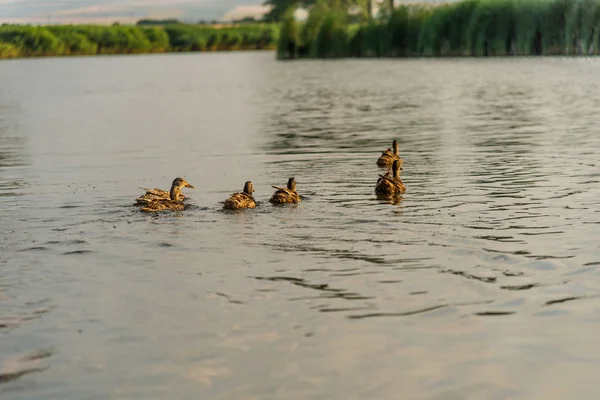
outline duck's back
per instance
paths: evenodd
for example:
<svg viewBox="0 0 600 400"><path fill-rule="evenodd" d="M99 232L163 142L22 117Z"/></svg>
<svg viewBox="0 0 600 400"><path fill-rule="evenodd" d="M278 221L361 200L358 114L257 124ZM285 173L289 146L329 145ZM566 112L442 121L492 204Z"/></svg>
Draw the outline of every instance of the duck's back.
<svg viewBox="0 0 600 400"><path fill-rule="evenodd" d="M176 201L169 199L158 199L160 200L155 200L148 203L140 210L146 212L155 212L165 210L182 211L185 207L184 203L180 201Z"/></svg>
<svg viewBox="0 0 600 400"><path fill-rule="evenodd" d="M300 202L300 198L297 192L287 189L278 189L273 195L270 200L271 203L276 204L296 203Z"/></svg>
<svg viewBox="0 0 600 400"><path fill-rule="evenodd" d="M394 194L398 194L405 193L406 189L401 180L396 178L384 177L380 177L377 182L375 190L377 194L389 195Z"/></svg>
<svg viewBox="0 0 600 400"><path fill-rule="evenodd" d="M255 201L253 197L245 193L233 193L228 199L224 201L224 205L223 208L226 209L253 208L257 207Z"/></svg>
<svg viewBox="0 0 600 400"><path fill-rule="evenodd" d="M146 189L146 193L135 200L137 204L147 204L153 201L158 200L166 200L170 199L170 195L168 191L165 191L157 188L153 189Z"/></svg>

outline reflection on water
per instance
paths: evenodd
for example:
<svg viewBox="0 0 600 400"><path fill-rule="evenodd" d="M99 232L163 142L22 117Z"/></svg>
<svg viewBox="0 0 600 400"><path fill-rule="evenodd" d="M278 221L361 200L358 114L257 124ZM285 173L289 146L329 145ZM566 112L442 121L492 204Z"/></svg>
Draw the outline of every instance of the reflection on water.
<svg viewBox="0 0 600 400"><path fill-rule="evenodd" d="M9 167L17 167L26 165L26 162L23 158L22 150L25 146L24 139L16 136L10 136L9 130L0 124L0 144L1 148L0 153L0 167L4 168Z"/></svg>
<svg viewBox="0 0 600 400"><path fill-rule="evenodd" d="M597 163L600 145L594 122L600 98L596 76L599 61L592 59L428 60L365 60L276 62L269 52L23 60L0 64L0 227L0 336L0 397L13 399L116 398L290 398L396 398L443 399L456 398L592 398L596 393L596 349L600 217ZM197 186L186 192L190 206L183 213L146 215L131 204L144 187L166 188L177 175ZM373 192L381 170L375 160L395 139L399 140L406 194L388 199ZM257 209L223 213L220 203L249 179L254 183ZM303 199L298 205L274 207L267 200L292 176Z"/></svg>
<svg viewBox="0 0 600 400"><path fill-rule="evenodd" d="M5 94L0 90L0 198L5 197L12 197L18 195L18 189L22 189L25 184L24 177L21 172L15 172L15 169L27 166L29 162L26 149L26 138L19 134L19 108L4 99Z"/></svg>

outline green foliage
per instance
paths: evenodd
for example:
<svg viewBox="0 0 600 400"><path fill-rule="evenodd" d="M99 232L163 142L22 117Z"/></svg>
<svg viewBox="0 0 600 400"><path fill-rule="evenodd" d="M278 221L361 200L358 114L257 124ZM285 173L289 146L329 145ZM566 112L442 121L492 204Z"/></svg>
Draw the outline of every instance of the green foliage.
<svg viewBox="0 0 600 400"><path fill-rule="evenodd" d="M467 0L430 10L430 15L424 19L417 47L418 51L428 56L435 55L465 55L469 53L469 27L473 19L473 13L478 4L477 0Z"/></svg>
<svg viewBox="0 0 600 400"><path fill-rule="evenodd" d="M283 59L290 58L294 58L298 55L298 51L300 46L300 38L298 25L294 17L294 9L289 9L286 16L284 17L281 28L278 44L278 58Z"/></svg>
<svg viewBox="0 0 600 400"><path fill-rule="evenodd" d="M410 4L396 7L391 13L389 7L381 12L377 19L357 25L348 23L349 19L341 16L348 2L332 1L321 0L311 7L307 20L300 26L296 21L296 30L302 30L300 41L311 50L298 55L306 57L350 56L355 57L454 56L554 55L563 54L600 54L600 0L461 0L450 3L424 5ZM282 39L279 43L281 53L287 42ZM289 19L284 21L288 29L292 23ZM288 35L290 30L283 30L282 34Z"/></svg>
<svg viewBox="0 0 600 400"><path fill-rule="evenodd" d="M417 54L420 36L426 22L430 17L431 9L420 6L401 6L394 10L387 25L388 37L390 42L389 46L389 50L392 56L408 56Z"/></svg>
<svg viewBox="0 0 600 400"><path fill-rule="evenodd" d="M277 27L271 24L247 24L236 26L216 28L208 26L190 25L179 24L165 27L165 30L169 38L169 45L172 51L199 51L222 50L251 49L262 49L274 47L277 39L278 33Z"/></svg>
<svg viewBox="0 0 600 400"><path fill-rule="evenodd" d="M105 54L141 53L146 52L150 49L150 42L142 30L136 27L120 26L113 26L95 34L95 41L98 46L98 53Z"/></svg>
<svg viewBox="0 0 600 400"><path fill-rule="evenodd" d="M278 27L273 24L247 24L231 26L190 25L178 23L161 26L149 26L145 24L138 26L124 26L120 25L104 26L80 25L66 25L42 27L7 25L0 26L0 58L23 56L115 54L141 53L175 51L193 51L273 48L278 40Z"/></svg>
<svg viewBox="0 0 600 400"><path fill-rule="evenodd" d="M40 27L26 27L2 26L0 29L0 43L5 43L10 44L16 47L22 55L33 56L50 54L60 48L60 42L48 29Z"/></svg>
<svg viewBox="0 0 600 400"><path fill-rule="evenodd" d="M321 17L318 32L311 44L310 53L318 57L343 57L348 52L348 38L346 28L346 14L344 10L335 6L325 10Z"/></svg>
<svg viewBox="0 0 600 400"><path fill-rule="evenodd" d="M472 55L505 55L509 53L511 43L515 40L516 30L516 21L517 13L515 4L511 1L481 0L476 5L473 11L467 34L467 47Z"/></svg>
<svg viewBox="0 0 600 400"><path fill-rule="evenodd" d="M382 23L372 22L359 28L351 38L349 45L350 51L356 56L363 57L381 57L386 55L387 46L389 45L389 40L387 40L387 26Z"/></svg>
<svg viewBox="0 0 600 400"><path fill-rule="evenodd" d="M596 0L579 0L574 1L566 17L566 29L565 36L566 40L567 52L579 54L594 53L598 53L598 39L600 19L600 2Z"/></svg>
<svg viewBox="0 0 600 400"><path fill-rule="evenodd" d="M74 30L61 27L48 27L49 31L62 43L63 54L79 55L90 54L97 54L97 44L93 43L84 35Z"/></svg>
<svg viewBox="0 0 600 400"><path fill-rule="evenodd" d="M4 59L7 58L15 58L20 56L20 53L17 47L11 44L7 43L0 43L0 58Z"/></svg>
<svg viewBox="0 0 600 400"><path fill-rule="evenodd" d="M312 9L303 27L301 34L301 41L307 49L312 49L317 38L323 22L331 10L327 3L323 0L318 2ZM312 50L308 51L314 56L316 54L312 54Z"/></svg>
<svg viewBox="0 0 600 400"><path fill-rule="evenodd" d="M155 27L145 28L142 30L146 37L149 43L150 48L152 51L159 52L165 51L169 46L169 36L165 30Z"/></svg>

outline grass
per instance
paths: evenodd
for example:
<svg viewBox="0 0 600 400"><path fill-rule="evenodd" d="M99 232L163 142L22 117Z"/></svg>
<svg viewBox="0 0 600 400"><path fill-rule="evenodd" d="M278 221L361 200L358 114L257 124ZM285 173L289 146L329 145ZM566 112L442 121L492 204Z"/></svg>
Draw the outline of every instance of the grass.
<svg viewBox="0 0 600 400"><path fill-rule="evenodd" d="M0 26L0 58L76 55L145 53L197 51L276 49L279 32L279 26L275 24L249 24L214 26L178 24L160 26L123 26L119 25L107 26L85 25L31 26L7 25Z"/></svg>

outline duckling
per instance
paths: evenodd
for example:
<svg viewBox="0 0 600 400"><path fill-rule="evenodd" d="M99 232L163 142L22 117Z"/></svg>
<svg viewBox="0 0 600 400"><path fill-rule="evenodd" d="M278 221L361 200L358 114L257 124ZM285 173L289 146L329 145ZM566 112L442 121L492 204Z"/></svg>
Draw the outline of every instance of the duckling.
<svg viewBox="0 0 600 400"><path fill-rule="evenodd" d="M390 178L389 170L386 175L380 175L376 185L375 192L379 195L395 195L404 193L406 189L400 178L400 170L402 170L401 164L399 160L394 160L392 166L392 170L393 174Z"/></svg>
<svg viewBox="0 0 600 400"><path fill-rule="evenodd" d="M402 167L403 161L399 156L398 144L397 140L393 140L393 151L389 148L385 151L384 151L377 161L377 165L381 167L388 167L392 165L393 161L398 160L400 161L400 167Z"/></svg>
<svg viewBox="0 0 600 400"><path fill-rule="evenodd" d="M233 193L228 199L223 202L224 204L223 209L231 209L252 208L256 208L256 203L252 195L254 191L253 186L251 181L246 181L244 187L243 192Z"/></svg>
<svg viewBox="0 0 600 400"><path fill-rule="evenodd" d="M167 191L156 188L152 189L146 188L140 188L147 191L145 194L136 199L136 203L139 205L146 205L155 200L170 200L170 191ZM196 188L182 178L177 178L173 181L172 186L179 185L181 184L179 183L176 184L176 181L181 180L183 187ZM180 192L182 202L185 199L185 195Z"/></svg>
<svg viewBox="0 0 600 400"><path fill-rule="evenodd" d="M181 188L186 187L195 188L191 185L188 182L181 178L176 178L173 182L169 194L169 198L158 198L150 201L140 210L144 212L155 212L165 210L180 211L185 208L183 192L181 192Z"/></svg>
<svg viewBox="0 0 600 400"><path fill-rule="evenodd" d="M290 177L287 183L287 188L282 188L275 186L271 186L277 190L272 196L269 201L273 204L297 203L301 201L300 197L296 191L296 182L294 177Z"/></svg>

